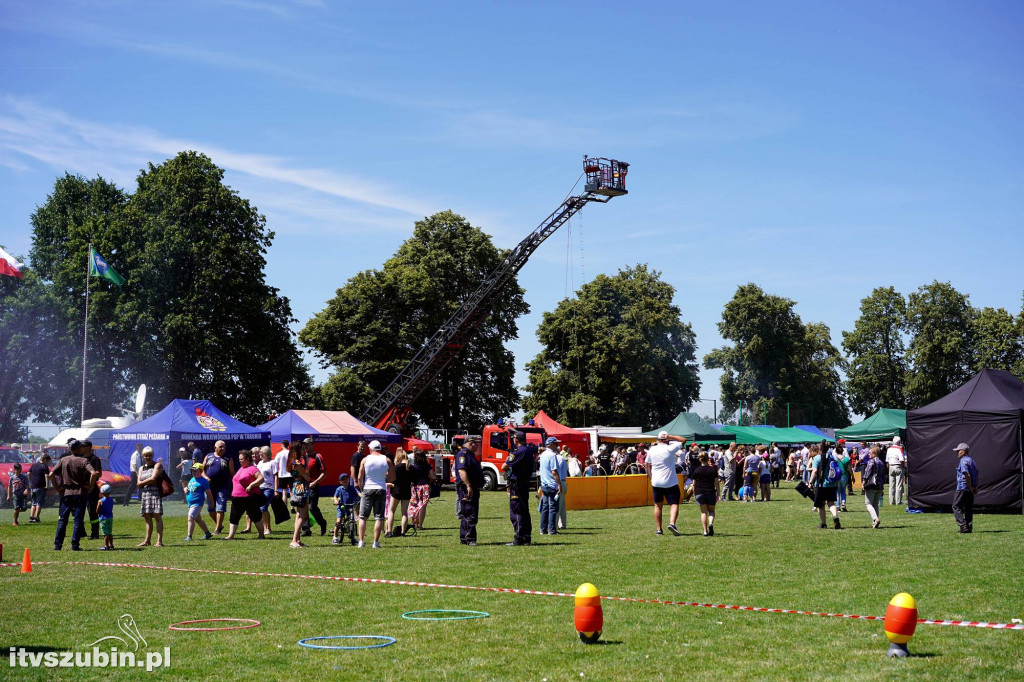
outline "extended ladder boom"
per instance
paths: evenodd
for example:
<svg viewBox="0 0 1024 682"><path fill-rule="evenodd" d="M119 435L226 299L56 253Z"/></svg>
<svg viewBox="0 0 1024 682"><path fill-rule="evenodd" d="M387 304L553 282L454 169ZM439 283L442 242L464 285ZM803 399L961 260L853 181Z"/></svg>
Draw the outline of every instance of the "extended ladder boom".
<svg viewBox="0 0 1024 682"><path fill-rule="evenodd" d="M365 411L361 419L380 428L402 429L411 411L411 405L467 343L490 312L494 303L540 245L589 202L607 203L613 196L625 195L625 177L628 164L612 160L585 157L586 192L569 197L530 234L516 246L478 288L434 334L400 373Z"/></svg>

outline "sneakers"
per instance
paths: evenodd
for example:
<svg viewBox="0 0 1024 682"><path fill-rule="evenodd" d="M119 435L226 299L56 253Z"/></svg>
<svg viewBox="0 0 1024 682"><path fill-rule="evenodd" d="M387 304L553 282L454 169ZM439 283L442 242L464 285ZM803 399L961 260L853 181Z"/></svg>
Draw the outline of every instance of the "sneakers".
<svg viewBox="0 0 1024 682"><path fill-rule="evenodd" d="M336 545L334 546L341 544L339 538L335 537L333 538L332 539L332 545Z"/></svg>
<svg viewBox="0 0 1024 682"><path fill-rule="evenodd" d="M299 542L291 542L289 546L291 547L289 548L301 548L306 546L303 543Z"/></svg>
<svg viewBox="0 0 1024 682"><path fill-rule="evenodd" d="M842 526L839 518L838 517L834 517L833 522L834 520L834 528L837 530L841 530Z"/></svg>
<svg viewBox="0 0 1024 682"><path fill-rule="evenodd" d="M384 534L385 539L386 538L392 538L394 537L394 533L392 532L388 532Z"/></svg>
<svg viewBox="0 0 1024 682"><path fill-rule="evenodd" d="M213 534L211 532L207 532L204 536L204 540L210 540L213 538Z"/></svg>
<svg viewBox="0 0 1024 682"><path fill-rule="evenodd" d="M703 531L703 536L706 537L710 536L709 535L709 533L705 531L704 533Z"/></svg>
<svg viewBox="0 0 1024 682"><path fill-rule="evenodd" d="M185 542L188 542L193 540L192 536L186 536L184 539Z"/></svg>
<svg viewBox="0 0 1024 682"><path fill-rule="evenodd" d="M823 522L822 522L819 527L821 529L827 529L827 524Z"/></svg>
<svg viewBox="0 0 1024 682"><path fill-rule="evenodd" d="M661 529L657 529L655 534L661 536L659 535L663 535L663 531Z"/></svg>
<svg viewBox="0 0 1024 682"><path fill-rule="evenodd" d="M714 529L713 524L709 524L708 528L708 532L707 535L710 536L714 536Z"/></svg>
<svg viewBox="0 0 1024 682"><path fill-rule="evenodd" d="M372 547L373 549L377 549L381 548L381 545L379 541L375 541L374 543L373 541Z"/></svg>
<svg viewBox="0 0 1024 682"><path fill-rule="evenodd" d="M879 527L880 523L880 519L875 519L872 523L872 528L876 529Z"/></svg>
<svg viewBox="0 0 1024 682"><path fill-rule="evenodd" d="M668 524L668 529L676 536L680 536L681 534L680 533L674 524L670 524L669 526Z"/></svg>
<svg viewBox="0 0 1024 682"><path fill-rule="evenodd" d="M364 548L365 546L365 542L363 541L359 541L357 547L360 548Z"/></svg>

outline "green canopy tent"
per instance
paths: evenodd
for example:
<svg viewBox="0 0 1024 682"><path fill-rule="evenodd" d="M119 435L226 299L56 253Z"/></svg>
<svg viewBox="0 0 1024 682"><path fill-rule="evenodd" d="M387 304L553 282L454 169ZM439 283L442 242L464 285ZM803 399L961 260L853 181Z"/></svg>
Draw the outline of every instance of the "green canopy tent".
<svg viewBox="0 0 1024 682"><path fill-rule="evenodd" d="M723 426L723 430L736 435L736 442L740 444L761 444L770 445L772 442L782 444L803 443L818 440L814 435L797 428L748 427L732 426ZM834 439L825 438L833 443Z"/></svg>
<svg viewBox="0 0 1024 682"><path fill-rule="evenodd" d="M883 408L863 421L844 429L836 430L837 437L857 441L880 441L889 440L895 436L906 437L906 410Z"/></svg>
<svg viewBox="0 0 1024 682"><path fill-rule="evenodd" d="M699 444L727 444L736 440L735 435L718 429L696 414L689 412L681 412L672 421L658 429L646 432L642 435L654 437L661 431L666 431L672 435L684 437L690 442L695 442Z"/></svg>

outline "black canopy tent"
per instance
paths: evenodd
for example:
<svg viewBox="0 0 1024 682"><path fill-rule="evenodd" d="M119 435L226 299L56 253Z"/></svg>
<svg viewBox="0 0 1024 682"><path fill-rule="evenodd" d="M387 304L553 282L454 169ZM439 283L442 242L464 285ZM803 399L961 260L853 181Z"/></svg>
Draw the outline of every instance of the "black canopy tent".
<svg viewBox="0 0 1024 682"><path fill-rule="evenodd" d="M956 446L963 441L970 445L970 454L978 465L980 483L975 505L981 509L1020 513L1024 508L1024 458L1022 454L1022 423L1024 419L1024 383L1008 371L985 369L952 393L926 406L907 412L907 458L910 507L930 510L951 508L955 488Z"/></svg>

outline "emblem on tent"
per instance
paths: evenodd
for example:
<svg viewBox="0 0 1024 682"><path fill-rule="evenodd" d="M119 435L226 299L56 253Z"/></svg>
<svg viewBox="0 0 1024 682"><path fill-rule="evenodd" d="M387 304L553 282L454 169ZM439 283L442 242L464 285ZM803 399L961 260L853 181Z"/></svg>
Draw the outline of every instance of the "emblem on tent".
<svg viewBox="0 0 1024 682"><path fill-rule="evenodd" d="M205 412L201 407L195 407L195 415L198 422L203 428L212 431L226 431L227 427L219 420Z"/></svg>

